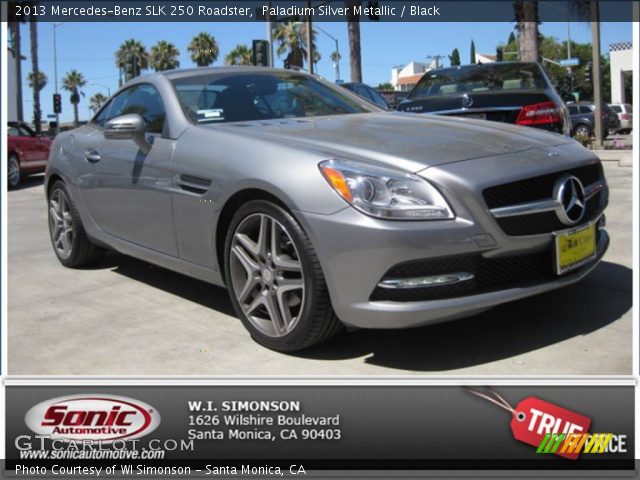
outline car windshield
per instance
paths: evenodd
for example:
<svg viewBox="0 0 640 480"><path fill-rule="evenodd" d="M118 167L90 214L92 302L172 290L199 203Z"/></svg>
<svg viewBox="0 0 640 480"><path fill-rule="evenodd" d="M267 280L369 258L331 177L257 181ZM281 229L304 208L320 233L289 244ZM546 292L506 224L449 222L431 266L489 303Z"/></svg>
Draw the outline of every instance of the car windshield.
<svg viewBox="0 0 640 480"><path fill-rule="evenodd" d="M517 91L547 88L545 80L538 66L534 64L503 63L499 64L475 65L433 70L425 73L411 93L408 98L413 98L429 96L437 96L466 93L479 93L487 91Z"/></svg>
<svg viewBox="0 0 640 480"><path fill-rule="evenodd" d="M284 118L294 118L370 112L375 108L356 98L309 76L295 72L262 73L219 73L203 74L173 79L172 82L186 114L194 123L217 123Z"/></svg>

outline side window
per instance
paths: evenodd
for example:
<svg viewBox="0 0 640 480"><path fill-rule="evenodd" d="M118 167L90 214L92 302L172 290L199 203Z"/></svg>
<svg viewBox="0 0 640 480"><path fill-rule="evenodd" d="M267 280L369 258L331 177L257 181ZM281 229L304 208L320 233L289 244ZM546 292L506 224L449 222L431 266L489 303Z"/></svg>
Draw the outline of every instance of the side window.
<svg viewBox="0 0 640 480"><path fill-rule="evenodd" d="M578 113L578 108L575 106L569 106L568 109L570 114L573 115Z"/></svg>
<svg viewBox="0 0 640 480"><path fill-rule="evenodd" d="M388 105L386 101L382 95L374 89L369 87L368 86L367 90L374 103L383 108L388 108Z"/></svg>
<svg viewBox="0 0 640 480"><path fill-rule="evenodd" d="M9 126L8 131L8 136L19 136L20 134L18 128L15 126Z"/></svg>
<svg viewBox="0 0 640 480"><path fill-rule="evenodd" d="M104 127L105 124L108 117L108 114L110 109L113 102L114 101L110 101L101 109L97 115L93 118L92 123L100 127Z"/></svg>
<svg viewBox="0 0 640 480"><path fill-rule="evenodd" d="M589 107L585 106L580 106L580 113L593 113L593 112Z"/></svg>
<svg viewBox="0 0 640 480"><path fill-rule="evenodd" d="M161 133L163 129L166 115L165 108L160 95L156 88L151 85L143 84L134 86L127 90L128 95L119 115L135 113L140 115L145 119L146 131L150 133ZM110 111L110 118L112 114Z"/></svg>

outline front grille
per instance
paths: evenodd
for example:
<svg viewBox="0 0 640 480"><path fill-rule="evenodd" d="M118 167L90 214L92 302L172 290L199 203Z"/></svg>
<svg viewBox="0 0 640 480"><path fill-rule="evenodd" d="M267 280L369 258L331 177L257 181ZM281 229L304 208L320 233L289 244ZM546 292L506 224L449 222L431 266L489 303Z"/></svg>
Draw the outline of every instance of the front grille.
<svg viewBox="0 0 640 480"><path fill-rule="evenodd" d="M493 209L549 199L553 197L553 190L556 182L562 175L573 175L580 179L584 186L594 183L603 178L603 171L600 162L585 166L522 180L487 188L483 191L483 195L489 209ZM554 211L496 218L497 223L507 235L516 236L542 234L570 228L561 222ZM581 223L585 223L595 220L604 209L606 205L606 194L600 192L587 202L586 210Z"/></svg>
<svg viewBox="0 0 640 480"><path fill-rule="evenodd" d="M529 254L492 259L485 258L480 255L466 255L433 260L419 260L405 263L392 267L383 278L410 278L457 272L468 272L474 275L474 279L446 286L401 289L375 288L370 297L370 301L387 301L406 302L447 299L490 292L507 288L525 287L552 281L559 278L555 273L553 253L550 249ZM561 277L563 278L578 274L591 266L591 263ZM601 232L596 229L596 240L599 244Z"/></svg>
<svg viewBox="0 0 640 480"><path fill-rule="evenodd" d="M565 230L570 227L560 221L560 220L554 211L526 215L498 218L496 220L501 228L507 235L514 236L530 235L547 233L560 230ZM596 219L604 207L602 204L601 192L588 200L586 210L583 218L580 223L586 223Z"/></svg>
<svg viewBox="0 0 640 480"><path fill-rule="evenodd" d="M603 177L602 167L600 163L596 163L581 167L517 181L487 188L482 192L489 209L493 209L552 198L554 185L558 178L563 175L572 175L577 177L586 186L591 184L597 181Z"/></svg>

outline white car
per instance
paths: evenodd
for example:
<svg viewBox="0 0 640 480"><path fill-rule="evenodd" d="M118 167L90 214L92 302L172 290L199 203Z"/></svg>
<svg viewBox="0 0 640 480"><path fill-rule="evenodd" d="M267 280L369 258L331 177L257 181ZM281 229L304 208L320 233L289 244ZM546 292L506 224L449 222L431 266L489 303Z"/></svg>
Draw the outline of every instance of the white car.
<svg viewBox="0 0 640 480"><path fill-rule="evenodd" d="M633 122L632 105L627 103L614 103L608 105L617 115L620 122L620 126L617 133L630 133L633 127Z"/></svg>

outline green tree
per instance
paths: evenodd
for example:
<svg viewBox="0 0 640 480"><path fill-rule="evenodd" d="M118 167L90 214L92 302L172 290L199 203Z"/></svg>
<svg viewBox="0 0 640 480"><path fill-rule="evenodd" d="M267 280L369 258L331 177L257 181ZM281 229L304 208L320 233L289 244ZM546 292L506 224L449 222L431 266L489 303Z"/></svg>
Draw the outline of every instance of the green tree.
<svg viewBox="0 0 640 480"><path fill-rule="evenodd" d="M172 43L162 40L151 48L149 56L149 64L156 72L170 70L178 68L180 64L178 58L180 54L179 50Z"/></svg>
<svg viewBox="0 0 640 480"><path fill-rule="evenodd" d="M74 109L74 126L79 126L79 117L78 106L80 102L80 98L85 95L81 90L87 83L82 73L75 70L70 70L65 76L62 81L62 88L65 90L70 92L70 101L73 105Z"/></svg>
<svg viewBox="0 0 640 480"><path fill-rule="evenodd" d="M515 43L516 42L516 38L514 33L515 32L511 31L508 38L507 44Z"/></svg>
<svg viewBox="0 0 640 480"><path fill-rule="evenodd" d="M473 40L471 40L470 53L470 64L475 64L476 62L476 53L475 44Z"/></svg>
<svg viewBox="0 0 640 480"><path fill-rule="evenodd" d="M307 51L307 32L308 24L297 22L286 22L278 25L274 32L273 37L274 41L278 43L276 52L279 57L286 53L291 66L303 67L308 54ZM312 32L312 41L314 56L314 63L318 61L320 56L315 43L315 32Z"/></svg>
<svg viewBox="0 0 640 480"><path fill-rule="evenodd" d="M30 88L39 90L40 91L46 86L48 82L48 78L44 72L38 70L37 74L34 72L30 72L28 75L28 83Z"/></svg>
<svg viewBox="0 0 640 480"><path fill-rule="evenodd" d="M385 83L381 83L375 88L378 90L394 90L393 85L389 82L383 82Z"/></svg>
<svg viewBox="0 0 640 480"><path fill-rule="evenodd" d="M452 52L448 57L450 61L450 65L453 66L458 66L461 64L459 52L457 48L454 48Z"/></svg>
<svg viewBox="0 0 640 480"><path fill-rule="evenodd" d="M137 72L133 72L134 76L142 70L149 68L149 56L146 49L140 41L133 39L129 39L121 44L120 48L115 52L116 64L117 68L125 69L128 63L133 61L134 58L138 68ZM127 78L128 81L131 78Z"/></svg>
<svg viewBox="0 0 640 480"><path fill-rule="evenodd" d="M101 108L108 99L106 96L101 93L96 93L89 99L90 105L90 109L92 110L94 114Z"/></svg>
<svg viewBox="0 0 640 480"><path fill-rule="evenodd" d="M247 46L243 44L239 44L225 56L225 64L230 65L253 65L252 56L252 50Z"/></svg>
<svg viewBox="0 0 640 480"><path fill-rule="evenodd" d="M213 36L205 32L201 32L192 39L187 49L191 54L191 60L199 67L205 67L211 65L217 60L219 52L218 44Z"/></svg>

